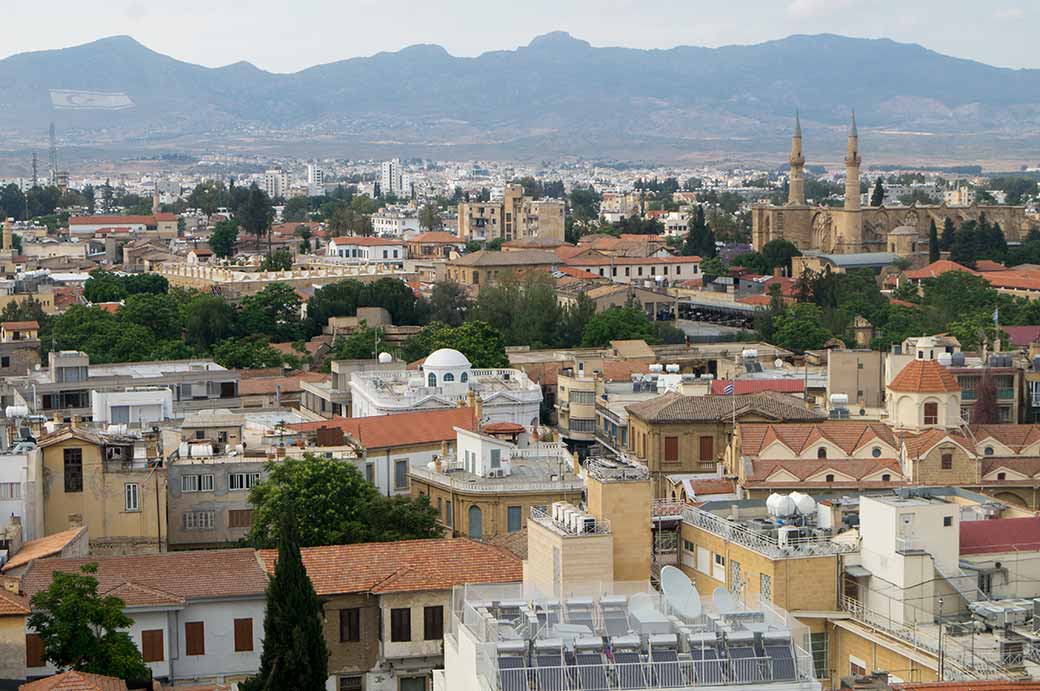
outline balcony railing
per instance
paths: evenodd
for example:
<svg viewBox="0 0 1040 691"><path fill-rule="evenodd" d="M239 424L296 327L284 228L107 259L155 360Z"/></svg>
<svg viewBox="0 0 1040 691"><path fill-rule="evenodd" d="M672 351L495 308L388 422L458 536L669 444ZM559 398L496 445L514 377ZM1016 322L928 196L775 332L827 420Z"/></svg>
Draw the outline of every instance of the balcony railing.
<svg viewBox="0 0 1040 691"><path fill-rule="evenodd" d="M788 538L782 546L779 542L775 532L757 532L746 525L725 519L697 507L688 506L683 509L683 519L685 523L708 531L727 540L741 545L773 559L796 557L821 556L854 552L858 550L858 544L853 542L836 542L828 538L807 537L803 538Z"/></svg>
<svg viewBox="0 0 1040 691"><path fill-rule="evenodd" d="M580 478L553 480L532 480L512 475L496 479L478 480L455 478L449 473L440 473L423 468L413 468L409 471L412 478L432 483L459 492L497 494L524 493L537 491L553 493L578 493L585 487Z"/></svg>
<svg viewBox="0 0 1040 691"><path fill-rule="evenodd" d="M895 552L909 552L924 551L924 542L919 538L912 536L906 537L895 537Z"/></svg>

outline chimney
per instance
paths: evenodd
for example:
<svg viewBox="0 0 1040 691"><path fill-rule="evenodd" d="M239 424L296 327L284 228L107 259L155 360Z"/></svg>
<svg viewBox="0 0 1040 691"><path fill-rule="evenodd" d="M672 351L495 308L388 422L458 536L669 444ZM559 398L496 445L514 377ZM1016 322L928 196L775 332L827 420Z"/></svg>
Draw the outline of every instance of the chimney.
<svg viewBox="0 0 1040 691"><path fill-rule="evenodd" d="M71 418L71 429L78 429L80 422L79 416L73 415Z"/></svg>
<svg viewBox="0 0 1040 691"><path fill-rule="evenodd" d="M4 221L3 228L2 241L4 250L13 250L13 228L14 218L8 218Z"/></svg>
<svg viewBox="0 0 1040 691"><path fill-rule="evenodd" d="M776 278L780 278L782 277L781 266L777 266L773 268L773 277Z"/></svg>
<svg viewBox="0 0 1040 691"><path fill-rule="evenodd" d="M160 212L160 196L157 184L153 190L152 207L152 212L153 216L157 216Z"/></svg>

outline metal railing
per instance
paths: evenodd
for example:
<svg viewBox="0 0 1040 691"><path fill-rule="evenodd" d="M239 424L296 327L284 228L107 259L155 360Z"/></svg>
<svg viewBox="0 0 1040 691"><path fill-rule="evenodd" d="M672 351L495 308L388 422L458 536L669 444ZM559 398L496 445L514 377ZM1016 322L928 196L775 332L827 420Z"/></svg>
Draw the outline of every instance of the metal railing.
<svg viewBox="0 0 1040 691"><path fill-rule="evenodd" d="M913 536L909 536L905 537L895 537L895 551L899 552L924 551L924 544L922 540Z"/></svg>
<svg viewBox="0 0 1040 691"><path fill-rule="evenodd" d="M440 473L423 468L411 468L409 472L412 478L419 479L461 492L507 494L511 492L545 491L550 492L580 492L585 486L580 478L553 480L530 480L518 475L512 475L485 481L453 478L450 474ZM571 470L566 467L565 472Z"/></svg>
<svg viewBox="0 0 1040 691"><path fill-rule="evenodd" d="M530 511L530 519L535 521L542 525L569 535L605 535L611 533L609 521L596 519L582 523L582 531L575 530L573 526L554 519L550 513L537 507L532 507ZM589 516L585 517L594 518Z"/></svg>
<svg viewBox="0 0 1040 691"><path fill-rule="evenodd" d="M731 542L738 544L771 558L822 556L854 552L858 550L858 544L853 542L836 542L828 538L806 537L787 537L782 545L774 531L762 532L755 531L746 525L728 520L696 507L688 506L683 509L682 517L685 523L708 531Z"/></svg>

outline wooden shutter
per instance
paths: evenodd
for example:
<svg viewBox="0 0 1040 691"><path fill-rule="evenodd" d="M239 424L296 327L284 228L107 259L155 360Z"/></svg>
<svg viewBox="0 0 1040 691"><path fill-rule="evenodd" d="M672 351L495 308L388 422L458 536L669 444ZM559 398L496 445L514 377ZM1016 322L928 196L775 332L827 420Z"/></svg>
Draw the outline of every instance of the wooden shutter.
<svg viewBox="0 0 1040 691"><path fill-rule="evenodd" d="M240 652L253 651L253 620L249 618L234 619L235 652Z"/></svg>
<svg viewBox="0 0 1040 691"><path fill-rule="evenodd" d="M144 662L160 662L164 660L164 638L162 629L156 630L145 630L141 632L142 643L141 648Z"/></svg>
<svg viewBox="0 0 1040 691"><path fill-rule="evenodd" d="M664 439L664 461L678 461L679 451L678 452L679 444L678 437L672 436L666 436Z"/></svg>
<svg viewBox="0 0 1040 691"><path fill-rule="evenodd" d="M44 653L44 647L42 639L38 634L30 633L25 636L26 646L26 666L30 668L41 667L45 666Z"/></svg>
<svg viewBox="0 0 1040 691"><path fill-rule="evenodd" d="M714 439L710 436L702 436L699 438L700 454L700 460L705 461L714 460Z"/></svg>
<svg viewBox="0 0 1040 691"><path fill-rule="evenodd" d="M185 622L185 643L186 655L205 655L205 649L204 622Z"/></svg>

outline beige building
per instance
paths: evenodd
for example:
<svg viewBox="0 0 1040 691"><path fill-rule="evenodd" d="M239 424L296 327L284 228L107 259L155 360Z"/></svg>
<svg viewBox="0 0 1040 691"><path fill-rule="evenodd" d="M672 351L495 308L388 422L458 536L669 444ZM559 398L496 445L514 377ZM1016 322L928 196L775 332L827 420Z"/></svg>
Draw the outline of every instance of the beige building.
<svg viewBox="0 0 1040 691"><path fill-rule="evenodd" d="M523 196L523 189L520 185L510 184L505 186L501 202L461 202L458 208L458 237L464 240L486 241L500 239L507 241L530 237L550 238L562 241L564 236L566 202L559 200L536 200Z"/></svg>
<svg viewBox="0 0 1040 691"><path fill-rule="evenodd" d="M167 498L167 471L164 466L161 438L151 433L134 437L88 431L73 423L41 438L30 465L29 480L31 496L27 498L29 520L34 522L33 535L44 536L81 525L87 527L91 554L130 554L165 551L168 537L166 526Z"/></svg>
<svg viewBox="0 0 1040 691"><path fill-rule="evenodd" d="M802 151L802 133L800 123L796 120L790 159L789 201L783 206L759 205L752 209L752 245L758 251L771 240L784 239L794 243L801 251L811 250L838 254L872 252L890 252L905 256L927 252L929 227L932 222L940 229L948 218L956 225L968 220L976 220L983 214L992 222L998 222L1010 242L1023 239L1033 224L1026 216L1024 207L991 205L949 206L913 205L909 207L862 207L860 185L861 158L858 132L854 115L849 130L846 157L845 201L842 208L809 205L805 196L805 158Z"/></svg>
<svg viewBox="0 0 1040 691"><path fill-rule="evenodd" d="M827 351L827 401L834 395L843 395L847 397L849 409L877 410L883 406L885 389L884 372L884 354L878 351L866 350L844 350L835 349Z"/></svg>
<svg viewBox="0 0 1040 691"><path fill-rule="evenodd" d="M519 272L541 271L552 272L562 262L554 252L541 250L497 251L480 250L476 252L467 254L448 262L447 278L456 283L479 290L481 286L492 285L500 278Z"/></svg>

